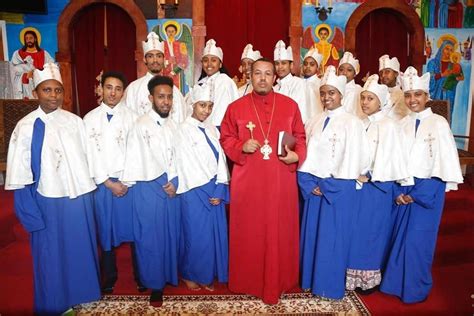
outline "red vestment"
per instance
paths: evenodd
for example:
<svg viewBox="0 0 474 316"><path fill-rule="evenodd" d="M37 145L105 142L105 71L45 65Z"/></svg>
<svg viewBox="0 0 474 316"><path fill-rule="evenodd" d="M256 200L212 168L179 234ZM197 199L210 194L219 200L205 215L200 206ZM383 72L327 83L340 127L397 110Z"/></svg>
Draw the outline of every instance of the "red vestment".
<svg viewBox="0 0 474 316"><path fill-rule="evenodd" d="M293 100L283 95L271 91L267 96L260 96L254 92L243 97L230 104L221 125L221 144L227 156L234 162L230 187L231 191L229 229L230 236L229 249L229 289L234 292L250 294L262 298L265 303L276 304L281 294L297 286L299 278L299 222L298 191L296 173L298 163L287 165L277 158L278 131L287 131L297 138L295 150L299 157L299 163L304 162L306 154L305 132L298 106ZM275 96L275 108L269 136L270 145L273 149L269 160L263 160L263 154L258 150L252 154L242 153L242 146L251 137L249 129L245 126L251 121L256 126L253 131L253 137L263 145L264 141L263 133L267 134L273 105ZM263 134L252 101L252 95L262 124Z"/></svg>
<svg viewBox="0 0 474 316"><path fill-rule="evenodd" d="M188 66L188 57L186 49L185 44L175 40L171 42L173 50L174 62L171 54L169 45L167 41L164 42L164 53L166 62L163 71L163 75L168 76L172 78L175 86L181 90L182 90L182 86L181 77L183 76L182 70L184 71Z"/></svg>
<svg viewBox="0 0 474 316"><path fill-rule="evenodd" d="M43 68L45 61L45 55L44 50L42 50L35 52L30 52L24 51L20 49L19 48L18 53L24 61L27 56L31 56L33 60L33 64L36 69L43 70ZM24 73L22 77L22 81L24 84L28 84L29 80L27 77L27 73Z"/></svg>

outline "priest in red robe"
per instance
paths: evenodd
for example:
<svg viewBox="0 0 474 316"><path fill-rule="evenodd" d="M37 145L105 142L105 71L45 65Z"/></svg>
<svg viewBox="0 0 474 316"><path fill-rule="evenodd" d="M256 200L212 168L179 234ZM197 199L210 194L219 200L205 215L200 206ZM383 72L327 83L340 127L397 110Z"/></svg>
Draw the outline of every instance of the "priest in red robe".
<svg viewBox="0 0 474 316"><path fill-rule="evenodd" d="M306 154L305 133L298 105L290 98L272 91L272 86L275 80L275 70L272 62L265 59L259 59L252 65L251 78L253 92L230 104L222 121L220 142L226 154L234 163L232 174L230 207L229 288L233 292L250 294L262 298L263 302L269 304L277 304L281 294L297 286L299 275L299 251L298 246L299 228L298 191L296 175L296 168L305 160ZM277 156L279 131L284 131L296 137L296 144L293 150L287 147L287 156Z"/></svg>

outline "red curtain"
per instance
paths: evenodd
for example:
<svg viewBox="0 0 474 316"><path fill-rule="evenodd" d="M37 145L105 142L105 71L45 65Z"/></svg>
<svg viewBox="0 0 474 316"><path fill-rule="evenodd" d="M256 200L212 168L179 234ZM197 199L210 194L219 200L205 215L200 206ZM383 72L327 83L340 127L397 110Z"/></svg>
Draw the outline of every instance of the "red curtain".
<svg viewBox="0 0 474 316"><path fill-rule="evenodd" d="M77 17L72 29L73 41L73 69L72 73L74 89L73 99L75 112L82 116L97 106L94 87L97 83L96 76L102 71L113 70L123 72L129 81L136 79L136 64L134 59L135 43L135 25L127 13L117 6L109 4L97 4L86 7ZM107 41L104 40L105 29L107 33Z"/></svg>
<svg viewBox="0 0 474 316"><path fill-rule="evenodd" d="M284 0L206 0L206 6L205 10L207 35L206 39L215 39L218 46L223 49L224 57L224 64L232 76L236 75L240 77L238 70L240 63L240 59L244 46L249 43L253 44L255 50L259 50L265 58L273 59L273 50L275 45L278 40L284 40L287 45L289 42L288 33L290 22L290 1Z"/></svg>
<svg viewBox="0 0 474 316"><path fill-rule="evenodd" d="M361 70L356 80L359 84L368 71L372 74L378 74L378 60L381 55L388 54L391 58L396 56L400 63L401 70L404 71L408 65L408 30L403 22L394 11L386 9L376 10L364 17L357 27L356 32L356 52L354 52L359 60L361 66Z"/></svg>

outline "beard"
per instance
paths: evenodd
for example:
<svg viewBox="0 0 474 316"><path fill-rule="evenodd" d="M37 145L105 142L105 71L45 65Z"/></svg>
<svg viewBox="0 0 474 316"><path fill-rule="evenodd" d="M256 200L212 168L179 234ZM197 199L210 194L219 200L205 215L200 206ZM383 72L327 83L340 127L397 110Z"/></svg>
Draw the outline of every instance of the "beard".
<svg viewBox="0 0 474 316"><path fill-rule="evenodd" d="M165 118L169 117L170 111L166 112L161 111L155 106L153 106L153 107L155 111L161 118Z"/></svg>
<svg viewBox="0 0 474 316"><path fill-rule="evenodd" d="M32 48L35 47L35 43L33 42L27 42L26 45L28 48Z"/></svg>

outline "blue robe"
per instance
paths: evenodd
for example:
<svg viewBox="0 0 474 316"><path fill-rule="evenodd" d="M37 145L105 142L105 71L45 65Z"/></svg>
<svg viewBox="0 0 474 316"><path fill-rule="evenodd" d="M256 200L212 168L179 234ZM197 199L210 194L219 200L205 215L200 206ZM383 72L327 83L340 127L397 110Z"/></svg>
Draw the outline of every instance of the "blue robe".
<svg viewBox="0 0 474 316"><path fill-rule="evenodd" d="M169 198L162 187L168 182L166 173L156 179L151 181L143 181L137 182L133 189L133 226L138 268L141 282L145 287L157 290L163 289L167 283L178 285L178 253L180 221L179 200L177 197ZM175 180L170 181L177 187Z"/></svg>
<svg viewBox="0 0 474 316"><path fill-rule="evenodd" d="M180 273L184 279L191 280L200 284L211 284L216 276L220 282L228 282L228 237L225 205L229 200L229 196L228 185L220 184L215 184L216 179L214 178L206 184L186 192L181 195L182 205L182 245L180 259ZM209 198L221 198L221 203L216 206L209 204Z"/></svg>
<svg viewBox="0 0 474 316"><path fill-rule="evenodd" d="M413 303L420 302L426 299L432 287L432 281L431 270L439 225L444 204L446 183L437 178L425 179L415 179L415 186L400 187L400 193L409 194L416 202L406 205L397 206L397 216L392 239L393 244L380 289L382 292L398 296L406 303Z"/></svg>
<svg viewBox="0 0 474 316"><path fill-rule="evenodd" d="M350 241L354 217L357 210L354 206L357 201L355 185L355 181L330 178L320 178L305 172L298 172L298 182L304 198L305 202L301 233L300 245L302 288L306 289L311 288L313 294L333 299L342 299L345 294L345 279L348 262ZM311 193L316 186L320 187L323 196L318 196Z"/></svg>
<svg viewBox="0 0 474 316"><path fill-rule="evenodd" d="M354 224L354 233L351 239L351 245L349 263L349 268L359 270L378 270L383 269L385 265L389 241L393 230L394 216L393 208L395 196L394 195L394 182L389 181L387 182L368 182L363 185L362 189L358 191L359 209Z"/></svg>
<svg viewBox="0 0 474 316"><path fill-rule="evenodd" d="M38 118L35 122L33 133L31 149L31 162L34 183L22 189L15 190L14 199L15 212L21 223L30 234L34 273L34 310L36 314L45 315L55 315L60 314L75 305L100 299L99 270L92 193L87 193L73 199L67 197L61 198L50 198L40 195L37 191L37 187L41 174L41 154L44 137L44 123Z"/></svg>
<svg viewBox="0 0 474 316"><path fill-rule="evenodd" d="M99 239L103 251L109 251L118 246L124 242L133 242L133 218L132 214L133 198L133 188L129 188L128 193L121 197L114 196L110 190L102 183L98 187L94 194L95 216L98 226ZM111 179L112 181L116 181L116 179Z"/></svg>

